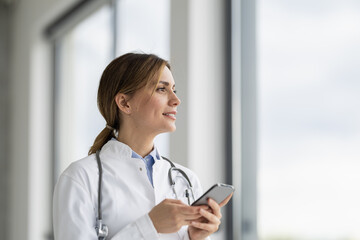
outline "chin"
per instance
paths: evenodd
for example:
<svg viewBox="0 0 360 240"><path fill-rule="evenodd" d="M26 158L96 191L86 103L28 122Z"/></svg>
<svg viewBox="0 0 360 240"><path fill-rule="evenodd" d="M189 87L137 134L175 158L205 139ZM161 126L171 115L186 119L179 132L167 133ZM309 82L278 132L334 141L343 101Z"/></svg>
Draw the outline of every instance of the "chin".
<svg viewBox="0 0 360 240"><path fill-rule="evenodd" d="M174 124L173 126L169 126L163 131L166 132L174 132L176 130L176 126Z"/></svg>
<svg viewBox="0 0 360 240"><path fill-rule="evenodd" d="M168 132L174 132L176 129L176 125L174 123L170 128L172 129Z"/></svg>
<svg viewBox="0 0 360 240"><path fill-rule="evenodd" d="M170 128L164 128L160 130L156 131L156 135L162 134L165 133L171 133L175 131L176 129L176 127L172 127Z"/></svg>

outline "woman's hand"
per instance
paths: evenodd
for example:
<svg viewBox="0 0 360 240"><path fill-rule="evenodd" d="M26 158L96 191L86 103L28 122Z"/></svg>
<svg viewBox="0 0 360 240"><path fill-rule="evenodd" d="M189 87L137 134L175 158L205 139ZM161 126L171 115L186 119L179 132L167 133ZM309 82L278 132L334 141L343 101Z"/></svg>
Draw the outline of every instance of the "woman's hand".
<svg viewBox="0 0 360 240"><path fill-rule="evenodd" d="M219 204L217 204L214 200L210 199L208 199L208 205L210 206L211 210L212 211L207 211L203 209L200 209L201 218L191 222L188 228L188 232L191 240L200 240L205 238L217 231L221 222L220 219L222 218L222 214L221 213L220 208L226 205L231 198L233 194L229 196L223 201Z"/></svg>
<svg viewBox="0 0 360 240"><path fill-rule="evenodd" d="M200 218L202 216L200 213L200 209L209 209L208 207L200 206L195 207L189 206L185 204L179 200L171 199L166 199L157 205L149 212L149 216L152 221L154 226L158 233L171 233L179 231L182 226L188 225L193 221Z"/></svg>

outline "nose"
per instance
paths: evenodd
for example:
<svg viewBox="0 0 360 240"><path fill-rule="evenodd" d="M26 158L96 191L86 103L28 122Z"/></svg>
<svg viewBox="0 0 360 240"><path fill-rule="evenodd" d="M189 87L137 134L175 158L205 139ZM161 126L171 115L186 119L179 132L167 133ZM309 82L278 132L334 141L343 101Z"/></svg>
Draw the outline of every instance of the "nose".
<svg viewBox="0 0 360 240"><path fill-rule="evenodd" d="M169 102L169 105L174 106L179 106L181 104L181 100L179 99L175 93L172 93L171 98Z"/></svg>

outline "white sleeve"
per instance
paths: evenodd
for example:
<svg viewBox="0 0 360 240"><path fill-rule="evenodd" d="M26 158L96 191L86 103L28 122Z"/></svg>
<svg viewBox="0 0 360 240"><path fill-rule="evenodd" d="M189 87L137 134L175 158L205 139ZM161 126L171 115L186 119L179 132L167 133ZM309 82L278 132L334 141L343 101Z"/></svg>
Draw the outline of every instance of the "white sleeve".
<svg viewBox="0 0 360 240"><path fill-rule="evenodd" d="M179 232L180 236L182 240L190 240L190 238L188 232L188 226L181 228Z"/></svg>
<svg viewBox="0 0 360 240"><path fill-rule="evenodd" d="M180 236L182 240L191 240L188 233L188 226L181 228L179 232ZM205 238L205 240L211 240L210 237L206 237L208 238Z"/></svg>
<svg viewBox="0 0 360 240"><path fill-rule="evenodd" d="M84 240L97 240L98 238L95 229L96 210L91 200L90 194L83 185L66 175L62 175L55 188L53 203L53 216L54 234L55 240L67 240L71 239ZM155 240L160 238L148 214L146 214L128 225L114 235L111 239L116 240Z"/></svg>

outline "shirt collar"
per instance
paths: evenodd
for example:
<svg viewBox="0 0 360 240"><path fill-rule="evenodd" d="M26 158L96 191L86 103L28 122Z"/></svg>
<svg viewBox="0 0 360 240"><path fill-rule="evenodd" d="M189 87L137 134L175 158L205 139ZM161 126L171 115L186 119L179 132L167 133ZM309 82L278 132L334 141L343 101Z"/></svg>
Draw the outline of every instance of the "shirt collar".
<svg viewBox="0 0 360 240"><path fill-rule="evenodd" d="M146 156L143 158L145 158L150 155L154 160L155 162L155 160L159 160L160 158L157 148L156 148L154 144L154 147L152 151ZM134 151L132 149L132 156L130 157L134 158L138 158L143 159L141 156Z"/></svg>

